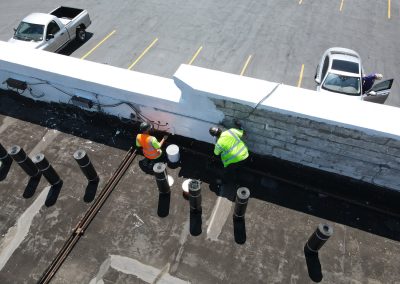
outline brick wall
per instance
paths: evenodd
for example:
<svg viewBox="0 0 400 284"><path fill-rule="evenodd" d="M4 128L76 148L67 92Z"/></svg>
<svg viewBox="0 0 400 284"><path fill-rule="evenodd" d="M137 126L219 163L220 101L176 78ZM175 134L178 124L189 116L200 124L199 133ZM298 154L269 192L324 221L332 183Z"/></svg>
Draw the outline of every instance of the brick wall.
<svg viewBox="0 0 400 284"><path fill-rule="evenodd" d="M247 133L246 140L248 147L255 153L272 156L320 169L363 180L367 182L400 190L400 141L393 138L371 133L357 129L348 128L338 125L333 121L319 121L295 113L289 114L278 109L272 109L262 105L255 109L249 106L225 100L214 99L217 108L225 114L224 125L231 125L234 118L239 119Z"/></svg>

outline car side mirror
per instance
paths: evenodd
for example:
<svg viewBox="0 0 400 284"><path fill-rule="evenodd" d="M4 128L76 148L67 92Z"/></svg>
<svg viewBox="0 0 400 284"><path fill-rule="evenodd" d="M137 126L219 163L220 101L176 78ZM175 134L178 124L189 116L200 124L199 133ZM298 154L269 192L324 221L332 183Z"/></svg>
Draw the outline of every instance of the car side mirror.
<svg viewBox="0 0 400 284"><path fill-rule="evenodd" d="M318 84L322 83L320 82L322 81L318 78L315 78L315 82Z"/></svg>
<svg viewBox="0 0 400 284"><path fill-rule="evenodd" d="M53 34L49 34L46 36L46 40L49 40L54 38L54 35Z"/></svg>

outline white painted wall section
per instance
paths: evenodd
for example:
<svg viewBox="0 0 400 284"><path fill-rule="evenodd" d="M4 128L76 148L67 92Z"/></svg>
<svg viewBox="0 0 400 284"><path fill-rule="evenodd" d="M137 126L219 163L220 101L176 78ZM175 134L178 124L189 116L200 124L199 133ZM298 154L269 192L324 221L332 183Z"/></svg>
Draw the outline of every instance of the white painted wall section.
<svg viewBox="0 0 400 284"><path fill-rule="evenodd" d="M175 84L173 80L157 76L145 74L98 63L87 61L39 50L24 49L6 42L0 42L0 76L1 88L6 89L5 79L12 78L27 82L28 88L22 95L38 100L52 102L71 103L71 97L76 95L93 100L96 104L92 111L100 111L117 116L128 118L133 111L126 103L136 106L141 114L162 125L169 124L163 130L205 141L211 141L206 133L209 126L222 120L223 115L207 97L188 96L182 97L182 92ZM202 131L192 131L198 128Z"/></svg>
<svg viewBox="0 0 400 284"><path fill-rule="evenodd" d="M323 94L313 91L261 80L188 65L181 65L171 79L141 73L37 50L26 50L0 41L0 84L10 77L27 82L29 88L20 94L40 101L71 103L71 97L76 94L91 99L95 106L89 111L99 111L121 117L129 118L131 114L136 112L160 124L169 124L160 129L207 142L214 142L208 133L209 126L220 123L231 124L234 118L242 120L245 129L248 134L246 142L252 152L263 155L268 155L362 180L378 185L400 190L400 129L398 125L400 118L400 112L398 108L361 101L353 97L331 94ZM3 83L0 88L6 89L7 85Z"/></svg>
<svg viewBox="0 0 400 284"><path fill-rule="evenodd" d="M183 85L187 85L194 89L193 93L202 94L209 97L219 99L223 99L254 107L265 98L258 109L268 109L284 113L299 115L320 121L328 122L345 125L351 128L357 128L365 130L369 129L377 132L384 133L392 137L400 137L400 129L396 123L400 117L400 112L399 108L357 100L353 97L319 92L261 80L193 66L185 65L181 65L174 76L178 86ZM278 85L280 86L271 94L269 93Z"/></svg>

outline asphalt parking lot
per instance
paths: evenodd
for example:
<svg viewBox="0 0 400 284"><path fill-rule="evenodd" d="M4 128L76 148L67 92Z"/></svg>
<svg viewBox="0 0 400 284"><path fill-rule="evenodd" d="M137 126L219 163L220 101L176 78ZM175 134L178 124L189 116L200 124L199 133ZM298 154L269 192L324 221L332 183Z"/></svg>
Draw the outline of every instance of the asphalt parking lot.
<svg viewBox="0 0 400 284"><path fill-rule="evenodd" d="M0 19L0 40L6 41L11 37L13 29L24 16L32 12L47 12L60 5L72 6L88 10L93 22L89 29L89 40L81 46L72 43L63 53L70 56L170 78L174 73L180 64L184 63L227 72L312 89L316 88L313 79L316 66L323 52L329 47L336 46L346 47L358 51L362 58L365 72L378 72L383 74L385 78L395 78L392 93L386 104L400 107L400 95L398 54L400 43L398 35L400 18L398 1L384 0L339 0L322 2L317 0L264 1L258 0L237 3L233 1L186 1L182 0L164 1L125 1L121 0L101 2L93 0L89 1L25 1L17 0L0 4L2 15Z"/></svg>

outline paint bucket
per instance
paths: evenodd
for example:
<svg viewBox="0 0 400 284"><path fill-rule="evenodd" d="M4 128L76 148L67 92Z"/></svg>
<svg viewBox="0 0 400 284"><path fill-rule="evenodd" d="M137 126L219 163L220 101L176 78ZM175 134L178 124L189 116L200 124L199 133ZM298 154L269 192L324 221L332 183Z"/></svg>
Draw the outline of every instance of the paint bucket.
<svg viewBox="0 0 400 284"><path fill-rule="evenodd" d="M173 144L170 144L166 149L167 156L169 161L172 163L176 163L178 162L180 158L179 151L179 147L177 145Z"/></svg>

